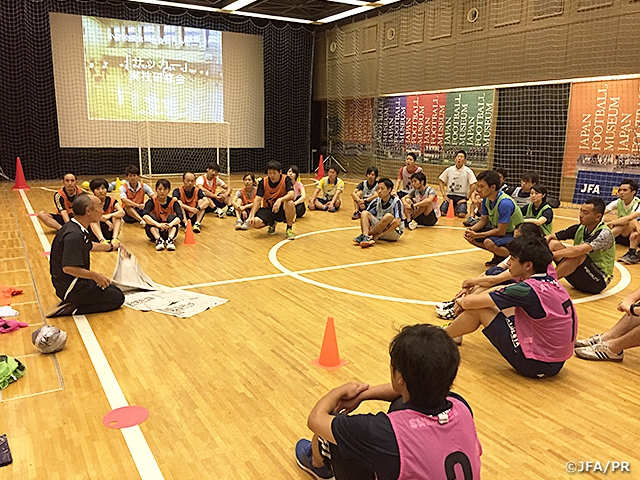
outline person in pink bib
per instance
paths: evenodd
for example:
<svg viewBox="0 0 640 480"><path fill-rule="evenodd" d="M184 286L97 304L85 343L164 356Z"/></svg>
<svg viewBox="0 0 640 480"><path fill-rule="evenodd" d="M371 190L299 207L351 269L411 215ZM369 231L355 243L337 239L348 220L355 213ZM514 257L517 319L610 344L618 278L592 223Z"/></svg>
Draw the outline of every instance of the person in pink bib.
<svg viewBox="0 0 640 480"><path fill-rule="evenodd" d="M444 329L453 338L470 333L483 326L483 333L516 371L524 376L533 378L548 377L558 374L567 359L572 356L578 326L576 310L568 293L560 283L552 263L553 255L544 238L521 236L514 239L508 246L510 257L508 267L516 283L480 294L460 297L455 300L456 310L462 313Z"/></svg>
<svg viewBox="0 0 640 480"><path fill-rule="evenodd" d="M419 479L430 480L445 480L454 478L479 479L482 449L478 439L471 409L464 399L449 390L457 373L460 360L458 349L452 339L439 327L425 324L404 327L390 343L391 383L377 386L352 382L333 389L316 404L308 418L308 426L315 434L312 441L302 439L296 445L296 457L298 465L317 479L354 480L358 479L399 480ZM388 413L349 415L363 400L379 400L391 402Z"/></svg>

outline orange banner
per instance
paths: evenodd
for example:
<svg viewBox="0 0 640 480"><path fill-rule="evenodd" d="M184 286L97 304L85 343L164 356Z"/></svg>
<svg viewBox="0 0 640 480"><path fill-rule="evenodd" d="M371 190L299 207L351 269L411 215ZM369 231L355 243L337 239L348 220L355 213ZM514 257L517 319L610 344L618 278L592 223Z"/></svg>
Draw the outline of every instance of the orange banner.
<svg viewBox="0 0 640 480"><path fill-rule="evenodd" d="M640 79L578 83L572 85L565 152L564 176L575 176L579 168L610 170L636 165L640 159Z"/></svg>

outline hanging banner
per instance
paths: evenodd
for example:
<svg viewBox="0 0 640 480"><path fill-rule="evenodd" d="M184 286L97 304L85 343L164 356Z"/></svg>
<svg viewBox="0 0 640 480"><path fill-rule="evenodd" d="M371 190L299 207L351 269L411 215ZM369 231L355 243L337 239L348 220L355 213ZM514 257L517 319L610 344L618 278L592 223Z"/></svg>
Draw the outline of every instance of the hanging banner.
<svg viewBox="0 0 640 480"><path fill-rule="evenodd" d="M454 92L446 94L446 116L444 134L445 158L452 159L457 149L466 149L468 160L474 163L486 165L492 132L494 90L478 90L476 91Z"/></svg>
<svg viewBox="0 0 640 480"><path fill-rule="evenodd" d="M439 93L435 94L430 94L410 96L406 97L405 150L410 151L430 153L434 151L439 152L440 148L444 145L444 131L446 111L446 93Z"/></svg>
<svg viewBox="0 0 640 480"><path fill-rule="evenodd" d="M345 101L344 139L347 144L370 145L372 140L373 106L373 98L359 98L357 99L349 99Z"/></svg>
<svg viewBox="0 0 640 480"><path fill-rule="evenodd" d="M564 176L575 176L578 170L595 170L599 171L640 170L640 79L577 83L572 85L567 130L564 165Z"/></svg>
<svg viewBox="0 0 640 480"><path fill-rule="evenodd" d="M406 96L399 97L384 97L376 99L375 117L374 126L376 148L381 154L398 153L402 153L404 150L406 115Z"/></svg>

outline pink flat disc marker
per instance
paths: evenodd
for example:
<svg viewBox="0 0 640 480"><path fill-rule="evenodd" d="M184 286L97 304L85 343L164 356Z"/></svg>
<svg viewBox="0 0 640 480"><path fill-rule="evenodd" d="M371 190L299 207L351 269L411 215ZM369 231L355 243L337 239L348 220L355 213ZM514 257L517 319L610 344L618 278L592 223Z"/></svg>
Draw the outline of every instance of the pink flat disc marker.
<svg viewBox="0 0 640 480"><path fill-rule="evenodd" d="M102 422L107 428L118 429L130 427L138 425L144 422L149 416L149 412L146 408L138 406L127 406L112 410L103 417Z"/></svg>

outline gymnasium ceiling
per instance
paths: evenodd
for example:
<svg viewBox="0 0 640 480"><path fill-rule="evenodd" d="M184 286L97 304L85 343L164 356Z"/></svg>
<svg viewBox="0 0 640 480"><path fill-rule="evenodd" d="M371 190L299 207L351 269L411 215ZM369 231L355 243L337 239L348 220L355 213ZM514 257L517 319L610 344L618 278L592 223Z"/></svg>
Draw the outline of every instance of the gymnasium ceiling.
<svg viewBox="0 0 640 480"><path fill-rule="evenodd" d="M363 0L129 0L139 3L162 5L166 7L187 8L195 10L227 14L240 17L247 17L260 18L310 24L323 25L331 24L344 18L359 17L378 8L395 3L402 0L380 0L371 2Z"/></svg>

